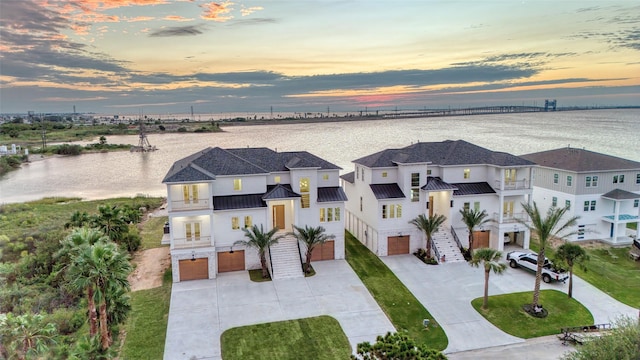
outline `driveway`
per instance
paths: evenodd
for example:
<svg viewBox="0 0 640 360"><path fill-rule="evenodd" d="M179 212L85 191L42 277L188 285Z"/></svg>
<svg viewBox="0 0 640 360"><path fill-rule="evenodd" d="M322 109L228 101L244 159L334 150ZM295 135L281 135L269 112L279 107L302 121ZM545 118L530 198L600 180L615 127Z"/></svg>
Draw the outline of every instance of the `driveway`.
<svg viewBox="0 0 640 360"><path fill-rule="evenodd" d="M219 274L217 279L190 281L173 284L164 355L164 359L221 359L220 336L227 329L240 326L325 315L331 316L337 319L348 338L353 350L359 342L367 341L374 342L376 337L389 331L395 331L393 326L346 261L342 260L313 262L316 275L308 278L286 279L257 283L250 281L247 271Z"/></svg>
<svg viewBox="0 0 640 360"><path fill-rule="evenodd" d="M484 278L483 269L470 267L466 262L454 263L447 263L437 266L426 265L412 255L400 255L381 258L385 263L429 311L437 322L441 325L447 335L449 343L444 352L448 354L458 352L491 347L524 343L524 339L518 338L505 333L491 324L472 308L470 303L472 299L483 296ZM596 323L607 323L622 315L637 317L638 310L619 302L574 275L574 298L590 310ZM526 270L509 268L503 275L490 274L489 295L495 295L518 292L533 291L535 276ZM540 289L553 289L566 292L568 284L558 283L542 284Z"/></svg>

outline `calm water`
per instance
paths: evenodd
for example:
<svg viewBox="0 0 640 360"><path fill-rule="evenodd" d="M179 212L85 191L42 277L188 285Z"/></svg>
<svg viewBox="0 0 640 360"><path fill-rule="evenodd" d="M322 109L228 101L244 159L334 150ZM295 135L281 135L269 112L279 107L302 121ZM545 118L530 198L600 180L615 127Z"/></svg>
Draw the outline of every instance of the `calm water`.
<svg viewBox="0 0 640 360"><path fill-rule="evenodd" d="M640 110L595 110L589 111L492 115L351 122L227 127L225 133L207 134L179 134L149 135L149 141L160 149L152 153L117 152L53 158L33 162L0 178L0 203L22 202L50 196L75 196L87 199L94 199L141 194L160 196L166 195L165 187L161 182L169 167L177 160L209 146L230 147L267 147L281 151L306 150L342 167L342 173L352 171L352 160L388 148L404 147L418 141L464 140L493 150L509 152L516 155L568 146L577 147L640 161ZM137 144L138 136L109 136L107 142Z"/></svg>

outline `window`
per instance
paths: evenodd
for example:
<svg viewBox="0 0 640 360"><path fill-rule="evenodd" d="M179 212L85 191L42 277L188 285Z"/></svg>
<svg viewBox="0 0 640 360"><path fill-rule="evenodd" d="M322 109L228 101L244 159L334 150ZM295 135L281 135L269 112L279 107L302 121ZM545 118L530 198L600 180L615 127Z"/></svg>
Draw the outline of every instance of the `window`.
<svg viewBox="0 0 640 360"><path fill-rule="evenodd" d="M332 208L328 208L327 211L327 221L329 222L333 221L333 210Z"/></svg>
<svg viewBox="0 0 640 360"><path fill-rule="evenodd" d="M463 210L465 211L469 211L470 209L470 204L469 202L465 202L463 205Z"/></svg>
<svg viewBox="0 0 640 360"><path fill-rule="evenodd" d="M325 208L320 208L320 222L325 222L326 220Z"/></svg>
<svg viewBox="0 0 640 360"><path fill-rule="evenodd" d="M279 176L274 176L274 181L277 185L278 184L281 182L281 177Z"/></svg>
<svg viewBox="0 0 640 360"><path fill-rule="evenodd" d="M513 216L514 202L515 201L505 201L503 204L503 215L508 217L512 217Z"/></svg>
<svg viewBox="0 0 640 360"><path fill-rule="evenodd" d="M340 208L338 207L334 209L334 220L336 221L340 221Z"/></svg>
<svg viewBox="0 0 640 360"><path fill-rule="evenodd" d="M304 178L300 178L299 183L301 195L301 207L304 208L309 208L310 206L310 198L309 189L310 187L309 178L305 177Z"/></svg>
<svg viewBox="0 0 640 360"><path fill-rule="evenodd" d="M234 179L234 191L241 191L242 189L242 184L241 179Z"/></svg>
<svg viewBox="0 0 640 360"><path fill-rule="evenodd" d="M594 200L592 201L584 201L583 211L587 212L588 211L595 211L596 209L596 201Z"/></svg>
<svg viewBox="0 0 640 360"><path fill-rule="evenodd" d="M553 178L553 182L554 184L558 184L559 180L559 174L555 173L557 174L554 174Z"/></svg>
<svg viewBox="0 0 640 360"><path fill-rule="evenodd" d="M466 179L470 179L470 169L466 168L468 169L464 169L464 173L463 178Z"/></svg>
<svg viewBox="0 0 640 360"><path fill-rule="evenodd" d="M474 210L476 211L480 211L480 202L474 202Z"/></svg>
<svg viewBox="0 0 640 360"><path fill-rule="evenodd" d="M427 174L428 176L432 174L432 170L431 169L427 169Z"/></svg>
<svg viewBox="0 0 640 360"><path fill-rule="evenodd" d="M552 207L557 207L557 199L558 201L557 197L552 197Z"/></svg>
<svg viewBox="0 0 640 360"><path fill-rule="evenodd" d="M309 208L310 206L310 196L307 192L306 194L301 194L301 207L304 208Z"/></svg>
<svg viewBox="0 0 640 360"><path fill-rule="evenodd" d="M382 172L381 176L384 178L386 178L388 174L386 171L384 172Z"/></svg>
<svg viewBox="0 0 640 360"><path fill-rule="evenodd" d="M323 179L324 181L328 181L329 179L329 175L327 174L323 174Z"/></svg>
<svg viewBox="0 0 640 360"><path fill-rule="evenodd" d="M613 183L624 183L624 175L620 174L622 175L614 175L613 179Z"/></svg>
<svg viewBox="0 0 640 360"><path fill-rule="evenodd" d="M636 176L636 184L640 184L640 174L639 172Z"/></svg>
<svg viewBox="0 0 640 360"><path fill-rule="evenodd" d="M587 187L591 187L591 178L592 180L591 176L587 176L586 178L585 185Z"/></svg>
<svg viewBox="0 0 640 360"><path fill-rule="evenodd" d="M359 179L359 169L357 166L355 171L356 175L356 179Z"/></svg>
<svg viewBox="0 0 640 360"><path fill-rule="evenodd" d="M389 205L382 205L382 217L383 219L392 218L401 218L402 216L402 206L399 204L391 204ZM338 220L337 218L336 221Z"/></svg>
<svg viewBox="0 0 640 360"><path fill-rule="evenodd" d="M231 219L232 229L234 230L238 230L240 228L239 225L239 218L237 217L232 217Z"/></svg>
<svg viewBox="0 0 640 360"><path fill-rule="evenodd" d="M362 213L363 209L363 199L364 198L360 197L360 210Z"/></svg>
<svg viewBox="0 0 640 360"><path fill-rule="evenodd" d="M250 216L245 216L244 219L244 228L249 228L253 226L252 221L252 217Z"/></svg>
<svg viewBox="0 0 640 360"><path fill-rule="evenodd" d="M387 205L382 205L382 218L385 219L387 218Z"/></svg>
<svg viewBox="0 0 640 360"><path fill-rule="evenodd" d="M402 205L398 204L397 206L396 204L396 216L397 218L401 218L402 216Z"/></svg>
<svg viewBox="0 0 640 360"><path fill-rule="evenodd" d="M336 208L320 208L320 222L325 222L340 221L340 208L338 207Z"/></svg>
<svg viewBox="0 0 640 360"><path fill-rule="evenodd" d="M589 211L589 201L584 201L584 204L583 211Z"/></svg>
<svg viewBox="0 0 640 360"><path fill-rule="evenodd" d="M420 177L420 173L411 173L411 201L414 202L418 202L419 200L419 193Z"/></svg>
<svg viewBox="0 0 640 360"><path fill-rule="evenodd" d="M590 209L591 211L595 211L596 209L596 200L592 200L591 203Z"/></svg>
<svg viewBox="0 0 640 360"><path fill-rule="evenodd" d="M505 184L511 184L515 183L516 179L516 169L505 169Z"/></svg>
<svg viewBox="0 0 640 360"><path fill-rule="evenodd" d="M362 181L365 181L364 168L361 168L361 177Z"/></svg>
<svg viewBox="0 0 640 360"><path fill-rule="evenodd" d="M194 203L192 204L197 204L198 202L198 185L183 185L183 199L185 204Z"/></svg>
<svg viewBox="0 0 640 360"><path fill-rule="evenodd" d="M598 180L598 176L593 176L592 179L592 187L597 187Z"/></svg>
<svg viewBox="0 0 640 360"><path fill-rule="evenodd" d="M566 179L566 185L568 186L572 186L572 176L567 176Z"/></svg>
<svg viewBox="0 0 640 360"><path fill-rule="evenodd" d="M395 218L395 205L391 204L393 205L389 205L389 218Z"/></svg>
<svg viewBox="0 0 640 360"><path fill-rule="evenodd" d="M639 206L640 201L639 199L635 199L633 203L633 207L636 208L640 207Z"/></svg>
<svg viewBox="0 0 640 360"><path fill-rule="evenodd" d="M196 222L192 223L185 223L185 236L187 241L199 241L201 237L200 223L199 222Z"/></svg>
<svg viewBox="0 0 640 360"><path fill-rule="evenodd" d="M571 204L570 200L566 200L565 202L565 206L568 210L569 209L571 208Z"/></svg>

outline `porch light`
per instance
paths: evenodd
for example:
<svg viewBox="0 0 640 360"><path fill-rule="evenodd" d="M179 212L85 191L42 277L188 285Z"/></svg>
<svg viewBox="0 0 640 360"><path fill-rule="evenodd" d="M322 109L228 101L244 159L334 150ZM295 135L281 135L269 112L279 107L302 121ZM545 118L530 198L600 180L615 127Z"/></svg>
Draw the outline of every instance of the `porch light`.
<svg viewBox="0 0 640 360"><path fill-rule="evenodd" d="M192 251L191 261L195 261L196 260L195 255L195 251Z"/></svg>
<svg viewBox="0 0 640 360"><path fill-rule="evenodd" d="M233 246L231 246L230 249L229 253L232 254L234 253Z"/></svg>

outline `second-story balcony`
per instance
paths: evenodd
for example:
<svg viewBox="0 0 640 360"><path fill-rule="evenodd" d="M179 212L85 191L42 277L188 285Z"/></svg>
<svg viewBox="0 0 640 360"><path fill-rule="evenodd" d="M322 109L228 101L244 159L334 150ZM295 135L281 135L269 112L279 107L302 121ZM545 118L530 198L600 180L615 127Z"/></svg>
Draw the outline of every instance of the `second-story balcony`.
<svg viewBox="0 0 640 360"><path fill-rule="evenodd" d="M202 247L206 247L211 246L211 236L198 236L200 237L184 238L174 238L173 241L172 248L177 249L193 248Z"/></svg>
<svg viewBox="0 0 640 360"><path fill-rule="evenodd" d="M503 213L502 216L502 223L507 223L524 222L528 221L528 217L527 213L523 211L524 212L515 213L517 212L511 213ZM498 223L500 222L500 218L499 213L493 213L491 218L494 222Z"/></svg>
<svg viewBox="0 0 640 360"><path fill-rule="evenodd" d="M210 199L206 198L197 198L199 199L180 200L171 202L171 207L172 211L180 211L195 210L208 209L210 204Z"/></svg>
<svg viewBox="0 0 640 360"><path fill-rule="evenodd" d="M530 181L525 179L523 180L519 180L515 181L505 180L503 184L500 180L498 180L494 181L493 188L497 190L523 190L530 189Z"/></svg>

